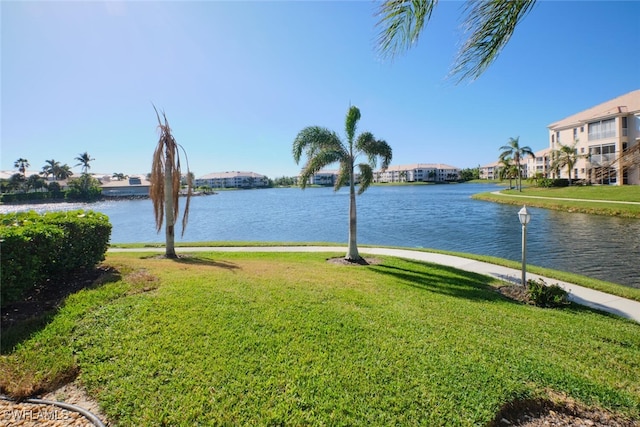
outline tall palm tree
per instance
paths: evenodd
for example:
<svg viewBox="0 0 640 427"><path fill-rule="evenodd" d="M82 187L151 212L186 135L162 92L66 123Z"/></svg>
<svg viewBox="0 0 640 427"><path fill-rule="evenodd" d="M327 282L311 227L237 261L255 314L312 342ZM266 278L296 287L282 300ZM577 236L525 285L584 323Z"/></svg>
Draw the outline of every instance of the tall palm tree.
<svg viewBox="0 0 640 427"><path fill-rule="evenodd" d="M463 44L452 67L451 75L458 76L458 82L468 79L473 80L480 76L498 56L513 34L516 27L534 6L536 0L505 0L477 1L467 0L464 9L465 17L462 26L469 35ZM423 29L430 19L439 0L386 0L380 6L377 12L379 29L377 45L379 52L385 57L393 57L416 44Z"/></svg>
<svg viewBox="0 0 640 427"><path fill-rule="evenodd" d="M304 152L307 160L300 174L300 184L303 190L308 183L310 177L328 165L339 162L339 173L334 185L335 191L348 183L350 194L349 221L349 236L348 249L345 259L351 262L363 263L363 259L359 255L357 245L357 227L355 177L356 158L360 155L367 156L367 162L357 164L360 176L358 195L362 194L373 181L373 174L378 158L381 158L381 170L386 170L392 160L392 148L383 140L377 140L371 132L364 132L355 137L357 124L361 117L360 110L352 105L347 112L345 123L346 143L336 133L326 128L315 126L308 127L299 132L293 143L293 158L298 164Z"/></svg>
<svg viewBox="0 0 640 427"><path fill-rule="evenodd" d="M153 107L156 112L160 134L159 140L153 155L152 167L150 180L151 184L149 192L153 205L157 231L159 232L165 219L165 226L166 249L165 254L167 258L177 258L175 250L175 223L179 213L179 198L181 182L181 168L179 150L183 151L186 161L186 153L183 147L177 143L172 134L166 116L163 111L164 124L161 120L158 111ZM190 199L192 192L192 182L187 159L187 197L182 219L182 236L186 227L188 219Z"/></svg>
<svg viewBox="0 0 640 427"><path fill-rule="evenodd" d="M81 166L83 173L87 173L90 168L90 162L96 159L93 158L92 159L88 153L89 152L85 152L80 154L73 160L77 160L79 163L74 166Z"/></svg>
<svg viewBox="0 0 640 427"><path fill-rule="evenodd" d="M18 158L14 163L14 167L18 169L18 170L23 176L26 180L26 171L27 169L30 165L28 160L24 158Z"/></svg>
<svg viewBox="0 0 640 427"><path fill-rule="evenodd" d="M571 145L564 145L559 143L560 148L552 152L553 164L552 162L551 168L555 170L559 170L566 166L568 174L569 185L571 185L572 175L572 171L575 164L582 156L577 153L576 146L578 142L577 140Z"/></svg>
<svg viewBox="0 0 640 427"><path fill-rule="evenodd" d="M519 182L518 185L519 191L522 191L522 180L521 161L527 156L534 158L536 158L531 148L527 146L520 147L519 141L519 137L514 138L510 138L508 144L500 147L499 149L503 151L500 155L500 158L507 157L511 157L515 163L518 172L517 177Z"/></svg>

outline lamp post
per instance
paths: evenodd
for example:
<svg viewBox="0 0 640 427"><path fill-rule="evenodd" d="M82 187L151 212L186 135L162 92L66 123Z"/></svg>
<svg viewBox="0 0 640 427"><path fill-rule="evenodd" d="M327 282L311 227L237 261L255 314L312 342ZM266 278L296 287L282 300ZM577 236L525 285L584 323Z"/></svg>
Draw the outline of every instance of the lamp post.
<svg viewBox="0 0 640 427"><path fill-rule="evenodd" d="M531 218L531 214L527 210L525 205L518 213L519 220L522 225L522 276L521 280L522 286L526 286L526 228Z"/></svg>

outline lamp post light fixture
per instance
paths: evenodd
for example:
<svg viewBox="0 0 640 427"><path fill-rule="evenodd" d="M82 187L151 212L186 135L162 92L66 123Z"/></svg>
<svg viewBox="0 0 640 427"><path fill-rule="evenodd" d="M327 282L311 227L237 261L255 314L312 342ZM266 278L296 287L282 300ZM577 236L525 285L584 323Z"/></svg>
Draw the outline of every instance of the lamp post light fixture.
<svg viewBox="0 0 640 427"><path fill-rule="evenodd" d="M519 220L522 226L522 275L521 282L522 286L526 287L526 228L531 219L531 214L527 210L525 205L518 213Z"/></svg>

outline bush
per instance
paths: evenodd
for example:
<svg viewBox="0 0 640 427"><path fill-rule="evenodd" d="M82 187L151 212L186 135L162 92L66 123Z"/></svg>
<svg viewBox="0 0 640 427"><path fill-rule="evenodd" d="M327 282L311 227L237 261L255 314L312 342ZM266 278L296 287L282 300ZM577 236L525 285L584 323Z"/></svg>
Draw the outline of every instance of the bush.
<svg viewBox="0 0 640 427"><path fill-rule="evenodd" d="M0 240L2 255L0 261L0 294L3 304L19 298L24 291L42 282L51 275L64 275L81 268L92 268L104 259L104 255L107 249L111 231L111 225L106 215L90 211L51 212L40 215L33 211L28 212L0 215Z"/></svg>
<svg viewBox="0 0 640 427"><path fill-rule="evenodd" d="M569 304L568 297L568 292L558 285L548 285L541 279L537 280L528 280L527 283L528 287L527 291L530 301L535 305L541 307L560 307Z"/></svg>
<svg viewBox="0 0 640 427"><path fill-rule="evenodd" d="M554 187L567 187L569 184L569 180L564 178L560 179L543 178L538 181L538 186L547 188Z"/></svg>

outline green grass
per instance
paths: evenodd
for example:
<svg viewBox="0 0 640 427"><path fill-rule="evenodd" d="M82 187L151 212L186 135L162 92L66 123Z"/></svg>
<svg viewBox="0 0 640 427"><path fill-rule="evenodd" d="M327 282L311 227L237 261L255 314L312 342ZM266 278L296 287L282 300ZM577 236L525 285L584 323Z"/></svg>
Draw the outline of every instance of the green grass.
<svg viewBox="0 0 640 427"><path fill-rule="evenodd" d="M640 218L640 205L588 201L593 200L632 202L640 202L640 186L573 186L561 188L547 188L525 187L522 192L515 190L502 190L500 194L486 193L474 194L472 198L482 200L517 205L525 203L529 206L572 212L576 212L601 215L634 218ZM586 199L583 201L577 201L559 200L560 198ZM541 199L537 197L544 197L548 199Z"/></svg>
<svg viewBox="0 0 640 427"><path fill-rule="evenodd" d="M123 426L151 425L274 424L301 425L486 425L506 402L521 398L546 396L551 391L565 394L585 404L599 406L634 417L640 417L640 324L575 306L561 310L546 310L509 301L491 289L492 278L420 262L381 257L381 264L364 267L334 265L324 260L332 254L266 253L211 253L174 261L132 253L108 254L106 262L120 270L122 279L72 296L51 322L0 360L0 386L7 393L64 380L64 373L79 371L79 379L99 401L108 418Z"/></svg>

